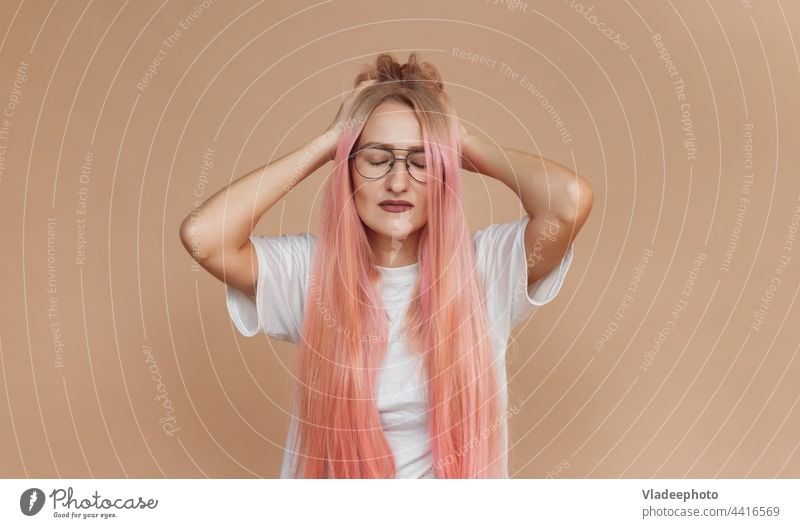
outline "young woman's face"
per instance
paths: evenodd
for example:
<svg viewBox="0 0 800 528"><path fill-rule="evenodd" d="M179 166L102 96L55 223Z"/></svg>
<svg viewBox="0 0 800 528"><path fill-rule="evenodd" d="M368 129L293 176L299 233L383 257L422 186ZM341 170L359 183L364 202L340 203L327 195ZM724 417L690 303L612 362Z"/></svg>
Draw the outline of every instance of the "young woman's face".
<svg viewBox="0 0 800 528"><path fill-rule="evenodd" d="M356 209L362 221L373 233L391 239L392 243L403 240L420 230L427 223L427 195L429 183L421 183L413 179L407 170L405 161L397 159L388 174L379 179L371 180L362 177L356 169L356 160L351 160L351 178L355 190L354 199ZM369 143L383 143L399 158L404 158L412 152L403 149L423 150L421 126L412 108L399 102L390 100L382 103L373 111L365 126L354 152L359 150ZM396 211L404 208L381 206L385 200L404 201L411 205L405 211Z"/></svg>

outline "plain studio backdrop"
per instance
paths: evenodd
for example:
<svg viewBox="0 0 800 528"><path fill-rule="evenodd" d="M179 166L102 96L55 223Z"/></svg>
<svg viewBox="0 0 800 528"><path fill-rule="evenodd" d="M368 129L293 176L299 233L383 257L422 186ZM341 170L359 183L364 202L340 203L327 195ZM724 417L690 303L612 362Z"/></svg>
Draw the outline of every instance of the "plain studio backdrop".
<svg viewBox="0 0 800 528"><path fill-rule="evenodd" d="M0 477L277 477L288 424L295 346L260 335L249 339L238 334L226 312L223 284L194 265L179 240L179 225L195 205L244 173L296 148L329 125L358 68L385 50L404 62L413 49L440 69L459 115L470 131L498 143L558 161L588 178L594 189L594 210L575 244L575 261L558 296L515 330L509 349L510 474L515 477L800 477L798 271L800 74L800 4L793 2L551 2L185 1L19 2L0 3L0 188L2 195L2 325L0 329ZM255 233L270 236L316 231L322 185L333 167L329 162L262 217ZM464 172L465 203L472 229L516 219L525 214L515 193L495 180Z"/></svg>

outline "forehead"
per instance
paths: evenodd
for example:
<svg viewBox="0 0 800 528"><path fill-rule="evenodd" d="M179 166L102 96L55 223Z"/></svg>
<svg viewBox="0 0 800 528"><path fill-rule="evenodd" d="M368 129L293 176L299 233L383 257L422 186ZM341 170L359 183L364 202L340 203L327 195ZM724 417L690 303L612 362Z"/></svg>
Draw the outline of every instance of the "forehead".
<svg viewBox="0 0 800 528"><path fill-rule="evenodd" d="M422 135L421 126L413 109L405 104L396 101L390 100L384 102L377 106L370 116L362 132L359 144L363 144L367 142L379 142L393 145L401 148L420 145L422 141Z"/></svg>

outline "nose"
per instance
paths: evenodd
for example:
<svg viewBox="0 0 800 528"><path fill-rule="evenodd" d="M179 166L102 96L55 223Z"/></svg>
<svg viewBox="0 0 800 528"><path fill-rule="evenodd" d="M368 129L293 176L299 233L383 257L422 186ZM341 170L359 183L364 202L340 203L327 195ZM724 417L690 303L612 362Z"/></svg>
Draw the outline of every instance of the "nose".
<svg viewBox="0 0 800 528"><path fill-rule="evenodd" d="M385 179L387 187L395 193L400 193L407 189L409 185L409 180L410 176L405 166L405 161L402 159L397 159Z"/></svg>

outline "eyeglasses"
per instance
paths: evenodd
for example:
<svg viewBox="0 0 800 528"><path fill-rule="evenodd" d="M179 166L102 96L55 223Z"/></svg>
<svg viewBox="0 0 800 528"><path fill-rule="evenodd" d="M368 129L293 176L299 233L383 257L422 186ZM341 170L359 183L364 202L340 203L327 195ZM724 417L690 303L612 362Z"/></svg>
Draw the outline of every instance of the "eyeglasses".
<svg viewBox="0 0 800 528"><path fill-rule="evenodd" d="M385 148L377 147L366 147L350 155L349 159L355 160L355 166L358 173L363 177L370 180L377 180L388 174L397 160L404 160L407 172L414 180L420 183L427 183L430 179L426 163L424 151L408 149L393 149L411 152L404 158L395 156L393 151Z"/></svg>

